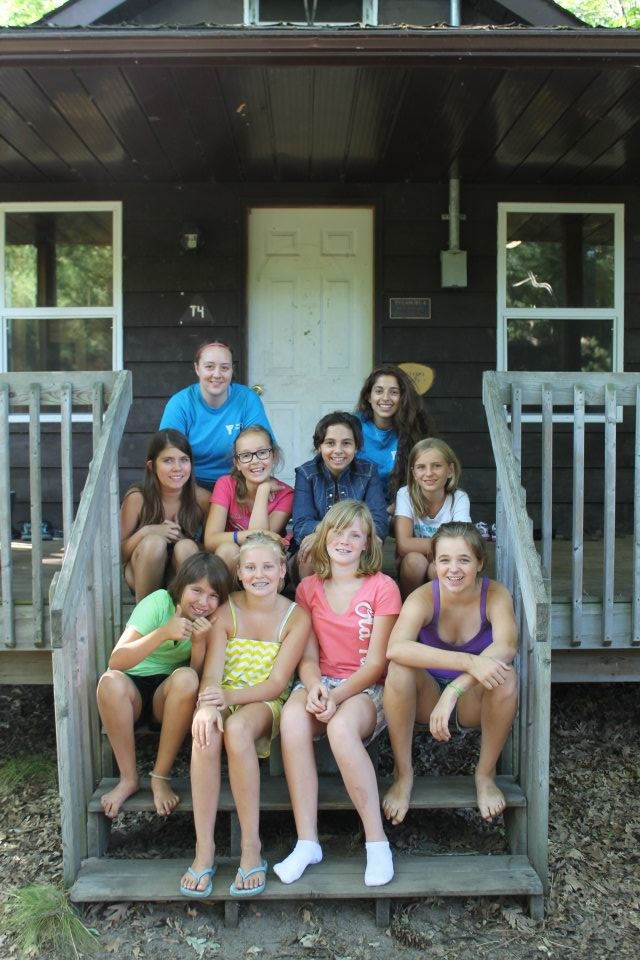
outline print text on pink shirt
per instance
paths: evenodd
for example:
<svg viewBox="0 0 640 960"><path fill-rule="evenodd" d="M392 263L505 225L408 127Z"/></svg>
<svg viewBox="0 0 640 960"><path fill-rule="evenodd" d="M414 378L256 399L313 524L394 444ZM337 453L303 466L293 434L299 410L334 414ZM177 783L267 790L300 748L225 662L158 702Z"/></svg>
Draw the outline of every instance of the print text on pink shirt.
<svg viewBox="0 0 640 960"><path fill-rule="evenodd" d="M356 605L355 610L358 620L358 638L360 646L358 651L360 655L360 662L362 666L365 661L371 636L372 627L374 618L371 603L362 601Z"/></svg>

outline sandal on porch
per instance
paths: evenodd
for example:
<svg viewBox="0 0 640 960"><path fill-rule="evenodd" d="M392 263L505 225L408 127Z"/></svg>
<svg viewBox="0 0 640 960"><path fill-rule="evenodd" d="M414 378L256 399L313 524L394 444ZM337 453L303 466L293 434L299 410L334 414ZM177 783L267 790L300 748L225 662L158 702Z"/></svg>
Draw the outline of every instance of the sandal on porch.
<svg viewBox="0 0 640 960"><path fill-rule="evenodd" d="M198 874L192 867L188 867L186 872L190 874L198 884L204 876L209 876L210 878L206 887L201 890L185 887L182 883L180 886L180 892L184 897L204 898L208 897L212 894L213 888L213 878L217 868L215 865L210 868L206 868Z"/></svg>
<svg viewBox="0 0 640 960"><path fill-rule="evenodd" d="M267 861L263 860L261 864L245 872L241 867L238 867L238 872L243 881L252 875L263 871L265 875L265 880L260 884L252 888L239 888L235 886L235 881L230 885L229 892L233 897L251 897L256 896L262 893L266 886L266 874L268 866Z"/></svg>

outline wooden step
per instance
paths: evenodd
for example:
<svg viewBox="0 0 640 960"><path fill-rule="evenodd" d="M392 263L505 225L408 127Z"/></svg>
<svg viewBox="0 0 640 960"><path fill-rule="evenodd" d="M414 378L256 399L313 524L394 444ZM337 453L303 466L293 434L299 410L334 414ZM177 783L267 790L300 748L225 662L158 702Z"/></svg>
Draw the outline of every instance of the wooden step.
<svg viewBox="0 0 640 960"><path fill-rule="evenodd" d="M476 794L473 776L449 776L427 775L416 778L411 801L411 810L438 809L476 808ZM260 808L266 811L285 811L291 808L285 777L280 776L262 776L260 791ZM352 810L353 806L340 777L327 775L319 777L319 808L323 810ZM509 776L498 776L497 782L504 794L509 808L522 808L526 806L526 799L521 787ZM146 811L154 809L152 797L148 779L142 778L142 788L123 805L123 811ZM189 778L177 778L172 782L181 799L181 803L176 812L192 812L193 808ZM100 797L116 785L117 779L103 779L89 802L89 814L101 813ZM235 811L235 806L228 781L223 779L219 805L220 811ZM379 788L381 797L391 784L391 779L379 779Z"/></svg>
<svg viewBox="0 0 640 960"><path fill-rule="evenodd" d="M380 887L364 886L364 853L351 856L329 856L320 864L309 867L299 881L285 885L269 870L266 890L258 899L262 901L333 899L372 899L380 902L376 912L379 923L387 924L391 900L406 900L426 897L509 896L527 896L532 914L540 916L543 905L543 892L541 880L525 856L499 855L466 855L420 856L394 854L395 876L390 884ZM77 878L70 891L71 900L78 902L179 901L184 899L179 892L179 879L187 864L183 859L124 859L92 858L83 862ZM225 920L230 925L236 924L238 899L230 896L229 887L235 876L238 859L219 858L211 902L225 902ZM275 862L267 853L268 863Z"/></svg>

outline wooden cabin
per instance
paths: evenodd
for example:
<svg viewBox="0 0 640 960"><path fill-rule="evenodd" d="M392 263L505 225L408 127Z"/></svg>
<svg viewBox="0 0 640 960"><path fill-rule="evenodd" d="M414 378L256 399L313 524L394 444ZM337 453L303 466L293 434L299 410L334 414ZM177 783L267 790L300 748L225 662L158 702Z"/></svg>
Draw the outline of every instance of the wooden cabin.
<svg viewBox="0 0 640 960"><path fill-rule="evenodd" d="M5 458L0 478L3 637L0 680L55 683L65 875L76 900L177 898L176 863L154 861L152 876L140 883L140 861L110 861L97 797L111 771L95 709L95 683L123 620L117 525L118 497L142 471L144 450L169 395L193 380L192 356L201 340L224 339L235 349L237 378L259 389L286 456L287 472L308 457L313 424L326 410L352 407L363 379L375 363L417 361L436 374L425 400L438 429L459 454L475 520L497 521L496 574L513 590L521 632L519 718L502 766L509 800L505 856L418 858L399 863L394 884L371 893L348 864L324 863L313 880L267 888L268 897L376 897L382 922L392 900L428 895L509 894L526 897L538 917L547 883L548 732L550 681L639 679L638 348L638 158L637 31L592 30L548 0L467 3L305 0L157 0L104 3L71 0L39 24L0 32L0 212L2 341L0 347L0 427ZM441 779L420 784L415 801L419 808L473 806L471 784ZM265 782L264 809L282 809L287 795L277 772ZM326 809L343 809L346 800L329 781L321 800ZM62 533L62 540L41 541L42 522ZM150 802L144 791L131 805Z"/></svg>

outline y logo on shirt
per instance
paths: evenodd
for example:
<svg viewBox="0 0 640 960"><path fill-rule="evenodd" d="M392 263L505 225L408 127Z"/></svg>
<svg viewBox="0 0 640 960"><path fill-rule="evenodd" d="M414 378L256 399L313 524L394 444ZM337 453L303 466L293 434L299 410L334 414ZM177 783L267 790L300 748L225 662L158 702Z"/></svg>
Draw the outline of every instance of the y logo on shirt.
<svg viewBox="0 0 640 960"><path fill-rule="evenodd" d="M231 423L229 424L225 424L225 428L229 436L231 436L236 433L240 431L241 423Z"/></svg>

